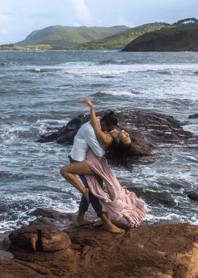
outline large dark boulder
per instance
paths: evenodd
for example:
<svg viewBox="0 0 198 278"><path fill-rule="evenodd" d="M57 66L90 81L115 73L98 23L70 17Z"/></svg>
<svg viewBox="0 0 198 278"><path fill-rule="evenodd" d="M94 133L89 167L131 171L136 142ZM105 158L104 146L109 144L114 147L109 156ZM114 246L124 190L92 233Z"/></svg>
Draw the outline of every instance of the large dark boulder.
<svg viewBox="0 0 198 278"><path fill-rule="evenodd" d="M124 129L129 133L132 141L130 150L127 153L127 162L122 158L121 163L117 157L114 157L115 151L111 146L107 151L106 156L110 164L116 163L123 166L131 167L135 157L145 155L150 155L159 151L163 148L177 147L182 148L193 148L197 149L198 143L198 136L190 132L183 129L183 123L170 116L158 113L149 112L142 110L130 110L115 112L118 120L118 130ZM57 143L66 144L73 144L74 137L81 126L91 118L88 116L79 115L68 122L68 124L55 132L42 135L38 142L47 142L55 140ZM96 115L103 116L105 112L100 112Z"/></svg>
<svg viewBox="0 0 198 278"><path fill-rule="evenodd" d="M191 115L187 118L192 119L197 119L198 118L198 114L194 114L192 115Z"/></svg>

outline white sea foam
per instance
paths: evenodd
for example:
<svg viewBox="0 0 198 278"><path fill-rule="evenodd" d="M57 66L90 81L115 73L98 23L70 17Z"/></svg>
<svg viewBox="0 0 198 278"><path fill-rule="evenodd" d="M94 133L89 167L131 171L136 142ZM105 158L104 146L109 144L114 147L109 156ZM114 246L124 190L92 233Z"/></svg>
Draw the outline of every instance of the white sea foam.
<svg viewBox="0 0 198 278"><path fill-rule="evenodd" d="M198 135L198 123L196 124L192 124L183 126L183 128L185 131L189 131L197 135Z"/></svg>
<svg viewBox="0 0 198 278"><path fill-rule="evenodd" d="M136 95L131 92L127 91L104 91L100 93L102 93L111 95L116 96L128 96L132 97Z"/></svg>

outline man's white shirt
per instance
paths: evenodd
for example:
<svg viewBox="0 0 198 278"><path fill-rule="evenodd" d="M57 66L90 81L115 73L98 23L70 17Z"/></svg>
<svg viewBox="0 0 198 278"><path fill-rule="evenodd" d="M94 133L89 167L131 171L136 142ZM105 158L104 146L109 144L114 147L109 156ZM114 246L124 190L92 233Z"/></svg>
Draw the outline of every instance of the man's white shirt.
<svg viewBox="0 0 198 278"><path fill-rule="evenodd" d="M83 124L77 133L74 139L74 142L70 155L72 159L80 162L85 160L87 151L88 151L90 147L98 159L102 158L104 156L105 152L100 146L99 142L97 138L94 130L90 122L86 122L88 123ZM101 129L100 120L101 119L97 119L98 124Z"/></svg>

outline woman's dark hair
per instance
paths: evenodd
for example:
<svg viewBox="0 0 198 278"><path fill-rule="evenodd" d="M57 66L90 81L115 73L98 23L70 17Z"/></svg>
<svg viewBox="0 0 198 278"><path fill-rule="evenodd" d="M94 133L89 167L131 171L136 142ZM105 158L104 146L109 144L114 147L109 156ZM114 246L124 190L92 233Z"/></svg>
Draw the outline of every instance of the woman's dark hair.
<svg viewBox="0 0 198 278"><path fill-rule="evenodd" d="M129 166L127 162L127 157L129 156L129 152L131 147L131 144L126 144L121 141L120 141L117 145L115 141L114 141L110 147L108 149L106 155L107 159L115 166L123 166L127 168L129 168Z"/></svg>
<svg viewBox="0 0 198 278"><path fill-rule="evenodd" d="M115 113L112 111L111 111L107 113L102 117L101 121L105 123L107 127L108 126L109 126L113 124L113 125L117 126L117 119Z"/></svg>

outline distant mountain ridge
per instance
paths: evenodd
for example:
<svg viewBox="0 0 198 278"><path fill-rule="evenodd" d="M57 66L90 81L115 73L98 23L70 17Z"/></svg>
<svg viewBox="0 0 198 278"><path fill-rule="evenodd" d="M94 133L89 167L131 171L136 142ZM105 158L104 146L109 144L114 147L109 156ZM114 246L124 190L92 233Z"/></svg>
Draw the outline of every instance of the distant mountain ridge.
<svg viewBox="0 0 198 278"><path fill-rule="evenodd" d="M55 26L51 26L40 30L36 30L32 32L27 36L25 40L15 43L15 45L20 46L34 45L43 44L59 46L68 47L88 42L93 40L100 39L128 30L130 28L126 26L100 27L88 27L84 26L80 27L76 27L62 26L57 25Z"/></svg>
<svg viewBox="0 0 198 278"><path fill-rule="evenodd" d="M138 37L127 45L122 51L176 51L198 51L198 20L195 18L188 18L183 20L180 20L172 25L168 26L167 28L163 28L159 30L148 33Z"/></svg>
<svg viewBox="0 0 198 278"><path fill-rule="evenodd" d="M151 23L142 25L137 27L131 28L127 30L111 36L101 39L99 39L82 44L74 46L67 48L70 50L80 50L99 49L121 49L124 47L133 40L138 37L146 33L151 32L155 30L158 30L166 26L170 26L170 24L164 23L160 23L154 22L156 23Z"/></svg>

